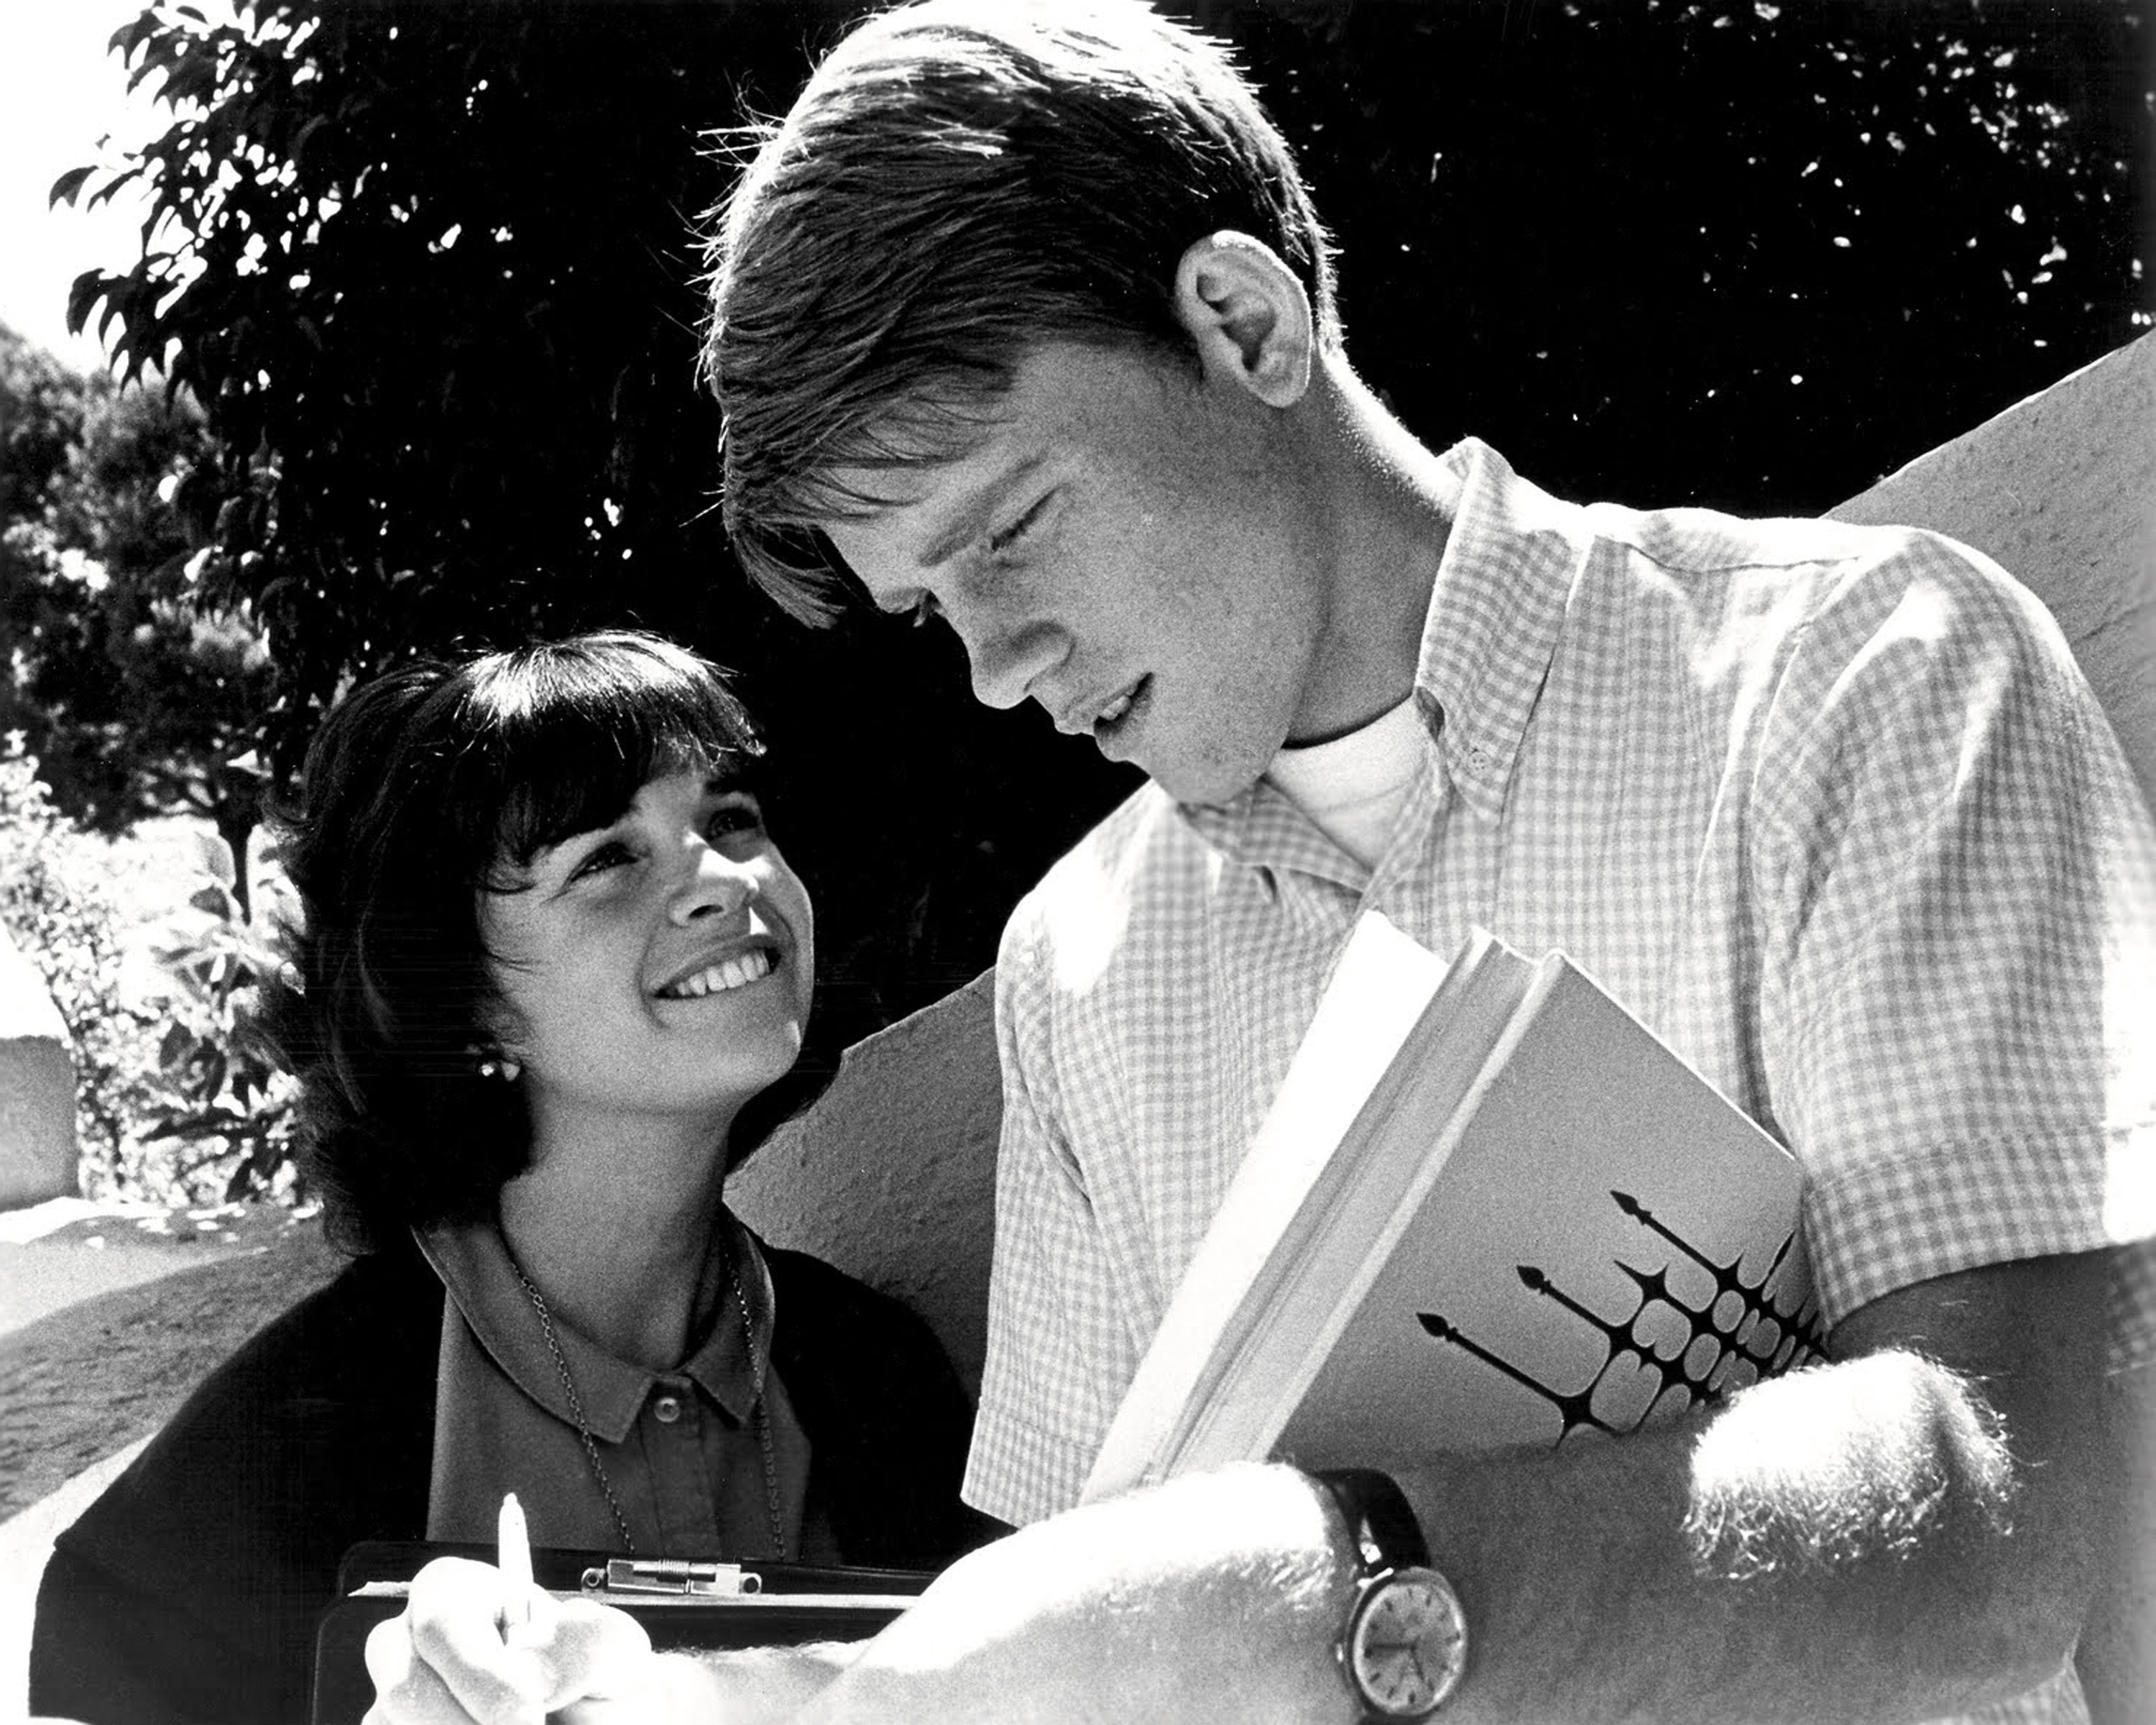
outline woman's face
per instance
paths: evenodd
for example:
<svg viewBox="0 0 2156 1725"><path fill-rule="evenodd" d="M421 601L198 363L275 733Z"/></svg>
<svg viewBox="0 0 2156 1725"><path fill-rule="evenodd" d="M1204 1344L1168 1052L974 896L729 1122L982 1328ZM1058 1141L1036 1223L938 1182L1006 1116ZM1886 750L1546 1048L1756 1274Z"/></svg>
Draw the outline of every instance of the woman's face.
<svg viewBox="0 0 2156 1725"><path fill-rule="evenodd" d="M525 891L480 894L478 920L505 1013L503 1046L521 1062L536 1133L593 1111L724 1119L793 1066L805 1033L814 977L813 916L807 891L767 836L757 799L735 780L685 770L652 778L617 821L539 852L526 870L504 865L503 876Z"/></svg>

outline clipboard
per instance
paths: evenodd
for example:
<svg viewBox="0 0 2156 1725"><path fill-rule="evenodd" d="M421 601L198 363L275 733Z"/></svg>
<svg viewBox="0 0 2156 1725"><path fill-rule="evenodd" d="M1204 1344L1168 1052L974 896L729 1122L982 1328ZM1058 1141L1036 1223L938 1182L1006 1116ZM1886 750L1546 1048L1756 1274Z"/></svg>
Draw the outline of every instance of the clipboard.
<svg viewBox="0 0 2156 1725"><path fill-rule="evenodd" d="M933 1572L780 1563L625 1558L613 1553L542 1547L531 1551L534 1580L557 1594L580 1596L624 1610L642 1623L656 1650L710 1650L866 1639L891 1622L933 1579ZM462 1556L491 1563L497 1553L493 1544L370 1540L350 1547L339 1565L336 1601L325 1609L317 1625L311 1692L310 1725L359 1725L374 1697L364 1666L364 1643L376 1625L402 1612L411 1579L427 1562L441 1556Z"/></svg>

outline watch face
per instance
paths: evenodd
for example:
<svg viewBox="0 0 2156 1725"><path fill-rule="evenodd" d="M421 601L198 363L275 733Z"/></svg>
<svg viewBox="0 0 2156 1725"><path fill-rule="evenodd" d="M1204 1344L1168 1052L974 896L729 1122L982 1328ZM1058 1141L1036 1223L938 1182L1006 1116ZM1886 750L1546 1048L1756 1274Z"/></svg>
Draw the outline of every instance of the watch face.
<svg viewBox="0 0 2156 1725"><path fill-rule="evenodd" d="M1417 1719L1437 1709L1456 1686L1465 1669L1466 1630L1460 1605L1450 1586L1435 1571L1409 1567L1377 1581L1364 1594L1351 1622L1342 1648L1357 1686L1368 1707L1380 1717Z"/></svg>

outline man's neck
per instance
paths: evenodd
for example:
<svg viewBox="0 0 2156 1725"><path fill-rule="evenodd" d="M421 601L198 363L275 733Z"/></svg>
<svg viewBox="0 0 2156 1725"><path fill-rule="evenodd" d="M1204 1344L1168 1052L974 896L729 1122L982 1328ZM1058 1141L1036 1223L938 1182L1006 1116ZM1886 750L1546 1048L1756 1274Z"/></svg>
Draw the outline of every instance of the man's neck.
<svg viewBox="0 0 2156 1725"><path fill-rule="evenodd" d="M1336 355L1320 367L1335 457L1335 483L1330 487L1328 539L1334 551L1325 578L1328 608L1321 649L1288 744L1303 747L1351 733L1399 702L1411 691L1425 618L1456 506L1457 489L1437 454L1421 445Z"/></svg>

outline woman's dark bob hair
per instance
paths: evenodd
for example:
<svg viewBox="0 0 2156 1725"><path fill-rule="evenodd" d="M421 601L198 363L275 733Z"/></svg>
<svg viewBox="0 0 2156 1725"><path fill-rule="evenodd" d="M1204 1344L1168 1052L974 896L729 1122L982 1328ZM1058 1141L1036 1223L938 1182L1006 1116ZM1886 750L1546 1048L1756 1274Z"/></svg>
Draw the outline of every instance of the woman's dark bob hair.
<svg viewBox="0 0 2156 1725"><path fill-rule="evenodd" d="M521 870L542 849L619 819L651 778L681 769L744 776L762 747L717 668L687 649L642 633L603 632L392 672L352 691L331 711L308 752L297 794L278 810L284 863L301 902L290 972L264 1009L260 1027L300 1084L305 1172L324 1204L331 1237L351 1251L392 1245L409 1228L490 1214L500 1187L529 1165L529 1127L518 1087L478 1070L500 1005L479 923L478 894L507 889L501 865Z"/></svg>

